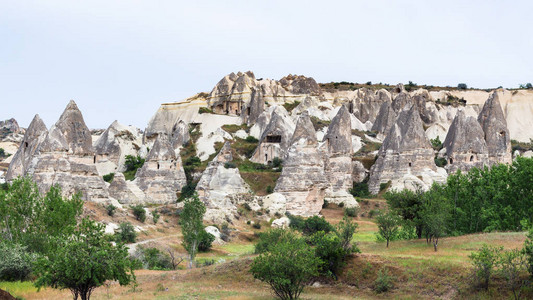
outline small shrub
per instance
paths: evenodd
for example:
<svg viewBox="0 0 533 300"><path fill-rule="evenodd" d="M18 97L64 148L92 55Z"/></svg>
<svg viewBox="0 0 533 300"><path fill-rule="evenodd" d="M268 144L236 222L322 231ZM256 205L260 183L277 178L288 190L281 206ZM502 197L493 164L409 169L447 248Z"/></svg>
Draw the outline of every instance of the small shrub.
<svg viewBox="0 0 533 300"><path fill-rule="evenodd" d="M368 188L368 182L367 184L368 179L365 180L365 181L358 183L354 182L352 188L349 192L355 197L370 197L371 195Z"/></svg>
<svg viewBox="0 0 533 300"><path fill-rule="evenodd" d="M289 113L301 103L299 101L295 101L291 103L284 103L283 106Z"/></svg>
<svg viewBox="0 0 533 300"><path fill-rule="evenodd" d="M247 136L245 140L246 142L251 143L258 143L259 141L258 139L253 136Z"/></svg>
<svg viewBox="0 0 533 300"><path fill-rule="evenodd" d="M199 114L208 113L212 113L214 112L210 109L206 107L200 107L198 111Z"/></svg>
<svg viewBox="0 0 533 300"><path fill-rule="evenodd" d="M469 256L472 262L474 274L473 274L477 284L486 290L488 290L489 284L490 279L494 268L495 267L503 247L491 247L485 244L481 248L478 252L472 252Z"/></svg>
<svg viewBox="0 0 533 300"><path fill-rule="evenodd" d="M394 277L390 275L389 276L388 269L384 268L380 270L379 270L377 275L378 275L374 283L374 287L373 288L376 293L381 293L386 292L392 289L393 287L393 283Z"/></svg>
<svg viewBox="0 0 533 300"><path fill-rule="evenodd" d="M205 231L205 228L201 233L199 237L198 250L200 252L206 252L210 250L212 246L212 243L215 239L215 237L211 234Z"/></svg>
<svg viewBox="0 0 533 300"><path fill-rule="evenodd" d="M103 180L106 182L111 183L113 181L115 173L108 173L110 174L103 175Z"/></svg>
<svg viewBox="0 0 533 300"><path fill-rule="evenodd" d="M533 228L532 226L529 230L526 241L525 241L523 250L527 260L527 264L528 270L530 274L530 277L533 278Z"/></svg>
<svg viewBox="0 0 533 300"><path fill-rule="evenodd" d="M158 221L160 217L160 215L157 210L154 210L152 213L152 218L155 225Z"/></svg>
<svg viewBox="0 0 533 300"><path fill-rule="evenodd" d="M379 213L379 211L374 209L370 210L368 213L368 217L371 218L372 218Z"/></svg>
<svg viewBox="0 0 533 300"><path fill-rule="evenodd" d="M348 208L345 208L344 211L345 215L349 216L350 217L356 217L358 213L358 208L356 207L352 207Z"/></svg>
<svg viewBox="0 0 533 300"><path fill-rule="evenodd" d="M221 229L221 239L226 242L230 242L231 230L229 227L228 223L223 223Z"/></svg>
<svg viewBox="0 0 533 300"><path fill-rule="evenodd" d="M437 151L442 149L442 143L439 136L438 135L435 139L431 139L430 141L432 146L436 151L437 149Z"/></svg>
<svg viewBox="0 0 533 300"><path fill-rule="evenodd" d="M324 200L324 202L322 206L323 209L328 207L329 203L327 200Z"/></svg>
<svg viewBox="0 0 533 300"><path fill-rule="evenodd" d="M446 158L442 157L436 157L434 160L435 164L439 167L443 167L447 165L447 161Z"/></svg>
<svg viewBox="0 0 533 300"><path fill-rule="evenodd" d="M459 88L457 89L466 90L467 88L467 84L465 83L459 83L457 87Z"/></svg>
<svg viewBox="0 0 533 300"><path fill-rule="evenodd" d="M291 222L289 226L294 229L301 231L304 235L311 235L319 231L323 231L327 233L334 230L333 226L329 223L322 217L317 216L313 216L306 219L301 218L303 217L288 215Z"/></svg>
<svg viewBox="0 0 533 300"><path fill-rule="evenodd" d="M271 194L273 191L273 189L271 185L268 185L266 189L266 193L269 194Z"/></svg>
<svg viewBox="0 0 533 300"><path fill-rule="evenodd" d="M248 203L244 203L243 206L244 209L248 211L251 211L251 208L249 204Z"/></svg>
<svg viewBox="0 0 533 300"><path fill-rule="evenodd" d="M274 159L272 161L272 168L278 168L282 166L283 160L278 157L274 157Z"/></svg>
<svg viewBox="0 0 533 300"><path fill-rule="evenodd" d="M119 224L119 228L118 229L115 233L115 241L125 243L135 243L137 235L133 226L130 222L123 222Z"/></svg>
<svg viewBox="0 0 533 300"><path fill-rule="evenodd" d="M217 262L216 261L215 259L206 259L201 262L197 261L196 264L197 267L204 267L208 266L213 265Z"/></svg>
<svg viewBox="0 0 533 300"><path fill-rule="evenodd" d="M256 229L261 229L261 224L258 222L254 222L254 224L252 224L252 227Z"/></svg>
<svg viewBox="0 0 533 300"><path fill-rule="evenodd" d="M343 208L345 206L344 202L342 202L337 205L341 208Z"/></svg>
<svg viewBox="0 0 533 300"><path fill-rule="evenodd" d="M117 207L112 204L110 204L106 206L106 209L108 216L114 216L115 212L117 208Z"/></svg>
<svg viewBox="0 0 533 300"><path fill-rule="evenodd" d="M232 168L236 168L238 166L233 162L226 162L224 165L225 168L228 169Z"/></svg>
<svg viewBox="0 0 533 300"><path fill-rule="evenodd" d="M156 248L144 248L139 246L136 251L135 256L142 264L146 269L153 270L172 270L173 268L171 258L168 254L163 252Z"/></svg>
<svg viewBox="0 0 533 300"><path fill-rule="evenodd" d="M259 238L255 246L254 253L259 254L270 251L278 244L286 242L291 242L300 238L294 231L277 228L273 228L263 233L258 233Z"/></svg>
<svg viewBox="0 0 533 300"><path fill-rule="evenodd" d="M501 253L498 263L499 268L498 270L500 274L506 281L506 285L512 292L515 299L520 299L524 287L530 283L526 280L522 280L521 275L526 269L526 258L523 251L521 251L518 249L512 249Z"/></svg>
<svg viewBox="0 0 533 300"><path fill-rule="evenodd" d="M139 204L131 207L134 215L137 220L144 223L146 219L146 212L143 205Z"/></svg>
<svg viewBox="0 0 533 300"><path fill-rule="evenodd" d="M390 186L391 182L390 181L386 183L380 183L379 190L380 192L385 190Z"/></svg>

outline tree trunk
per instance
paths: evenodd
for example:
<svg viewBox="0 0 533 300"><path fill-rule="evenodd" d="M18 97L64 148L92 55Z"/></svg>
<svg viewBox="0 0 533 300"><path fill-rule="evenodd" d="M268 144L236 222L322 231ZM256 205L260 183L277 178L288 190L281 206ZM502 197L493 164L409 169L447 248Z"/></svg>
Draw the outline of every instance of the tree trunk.
<svg viewBox="0 0 533 300"><path fill-rule="evenodd" d="M389 245L389 239L387 239L387 243L386 246L388 249Z"/></svg>
<svg viewBox="0 0 533 300"><path fill-rule="evenodd" d="M437 252L438 242L438 238L434 238L434 251Z"/></svg>

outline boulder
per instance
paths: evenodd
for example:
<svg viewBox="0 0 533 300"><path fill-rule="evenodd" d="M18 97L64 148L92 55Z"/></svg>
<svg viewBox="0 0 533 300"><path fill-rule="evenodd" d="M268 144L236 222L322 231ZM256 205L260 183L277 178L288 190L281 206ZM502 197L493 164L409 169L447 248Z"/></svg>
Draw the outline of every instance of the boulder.
<svg viewBox="0 0 533 300"><path fill-rule="evenodd" d="M484 137L484 133L478 121L473 117L467 117L464 112L460 109L451 125L443 145L446 150L447 162L446 169L452 173L458 170L467 171L474 167L481 168L489 163L488 158L488 149Z"/></svg>
<svg viewBox="0 0 533 300"><path fill-rule="evenodd" d="M488 148L489 160L492 164L499 163L503 163L510 164L512 160L510 136L506 121L498 96L498 92L493 92L486 101L478 117L478 122L480 123L483 130L486 143Z"/></svg>
<svg viewBox="0 0 533 300"><path fill-rule="evenodd" d="M177 194L186 183L186 178L181 159L175 152L167 137L160 135L157 138L146 159L144 164L137 172L136 177L136 181L139 187L146 195L146 202L150 204L163 204L172 203L177 200Z"/></svg>
<svg viewBox="0 0 533 300"><path fill-rule="evenodd" d="M316 133L308 114L303 113L298 120L294 134L291 140L290 146L287 157L283 164L283 168L282 173L277 182L274 192L284 195L287 200L287 211L295 215L311 216L319 213L324 202L324 196L327 184L322 156L318 150L318 142L316 138Z"/></svg>
<svg viewBox="0 0 533 300"><path fill-rule="evenodd" d="M371 193L375 194L379 192L381 183L386 183L403 177L407 174L416 176L420 175L423 171L430 170L436 171L436 166L434 162L434 153L431 145L425 134L422 121L416 105L411 104L401 111L395 123L391 128L378 153L378 157L376 162L372 167L370 171L369 189Z"/></svg>
<svg viewBox="0 0 533 300"><path fill-rule="evenodd" d="M290 219L287 217L282 217L273 221L272 220L271 227L274 228L282 228L284 229L289 228L290 223Z"/></svg>
<svg viewBox="0 0 533 300"><path fill-rule="evenodd" d="M206 228L205 226L205 231L215 237L214 243L217 244L223 244L223 242L221 238L221 234L218 228L214 226L207 226Z"/></svg>

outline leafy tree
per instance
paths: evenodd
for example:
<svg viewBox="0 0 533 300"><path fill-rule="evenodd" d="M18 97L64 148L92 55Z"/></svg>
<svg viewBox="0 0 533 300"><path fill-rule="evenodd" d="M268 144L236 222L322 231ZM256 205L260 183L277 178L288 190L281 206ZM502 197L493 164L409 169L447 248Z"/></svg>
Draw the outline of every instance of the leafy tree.
<svg viewBox="0 0 533 300"><path fill-rule="evenodd" d="M199 200L198 195L195 194L192 198L186 199L180 218L179 223L181 227L183 238L182 244L189 254L189 262L188 267L192 268L195 257L198 251L198 249L203 233L205 230L202 220L206 210L204 204Z"/></svg>
<svg viewBox="0 0 533 300"><path fill-rule="evenodd" d="M315 248L316 256L321 259L322 263L320 267L320 273L337 279L336 273L344 266L344 260L347 255L351 253L350 250L345 250L343 246L343 242L335 232L326 233L323 231L318 231L308 238L310 242Z"/></svg>
<svg viewBox="0 0 533 300"><path fill-rule="evenodd" d="M446 234L448 230L451 218L451 207L448 203L448 199L443 195L441 186L434 184L432 189L424 194L424 202L420 214L425 229L428 236L433 242L434 250L437 251L439 238Z"/></svg>
<svg viewBox="0 0 533 300"><path fill-rule="evenodd" d="M384 197L387 201L389 208L393 210L405 220L409 224L415 227L418 238L422 237L423 230L423 226L422 221L420 217L420 210L422 206L422 192L420 191L415 192L405 189L401 191L389 191L384 194Z"/></svg>
<svg viewBox="0 0 533 300"><path fill-rule="evenodd" d="M457 89L466 90L467 88L467 84L465 83L459 83L457 87L459 88Z"/></svg>
<svg viewBox="0 0 533 300"><path fill-rule="evenodd" d="M291 242L295 240L301 238L293 231L280 228L274 228L259 234L259 238L255 246L255 253L260 254L272 250L277 244L287 242Z"/></svg>
<svg viewBox="0 0 533 300"><path fill-rule="evenodd" d="M261 254L254 259L250 270L254 277L269 284L273 291L274 295L281 299L297 299L306 285L313 277L318 275L318 270L322 262L316 255L314 250L302 239L296 239L289 242L286 241L278 243L268 251Z"/></svg>
<svg viewBox="0 0 533 300"><path fill-rule="evenodd" d="M323 231L327 233L334 230L334 228L330 223L326 221L324 217L314 216L304 219L302 217L289 215L290 223L290 227L294 229L298 230L302 232L306 235L311 235L319 231Z"/></svg>
<svg viewBox="0 0 533 300"><path fill-rule="evenodd" d="M342 220L339 222L335 228L335 231L341 241L341 246L347 254L360 252L356 244L352 243L352 238L356 231L358 226L358 224L352 221L353 220L345 215Z"/></svg>
<svg viewBox="0 0 533 300"><path fill-rule="evenodd" d="M142 167L145 161L146 160L142 158L138 155L139 156L126 155L125 158L125 162L124 164L126 168L126 171L136 171L137 169Z"/></svg>
<svg viewBox="0 0 533 300"><path fill-rule="evenodd" d="M119 228L118 229L115 233L115 239L117 242L126 243L135 243L137 235L133 226L130 222L123 222L119 224Z"/></svg>
<svg viewBox="0 0 533 300"><path fill-rule="evenodd" d="M472 252L469 256L472 262L474 269L474 275L478 282L480 286L486 290L488 290L490 278L496 265L498 262L499 256L504 247L492 247L484 244L481 249L477 252Z"/></svg>
<svg viewBox="0 0 533 300"><path fill-rule="evenodd" d="M146 269L153 270L166 270L175 269L172 263L172 260L169 254L163 252L156 248L150 248L138 247L136 251L135 256L143 265Z"/></svg>
<svg viewBox="0 0 533 300"><path fill-rule="evenodd" d="M210 250L212 246L212 242L215 240L215 236L210 233L207 232L204 227L204 229L205 230L201 231L199 238L198 249L199 252L206 252Z"/></svg>
<svg viewBox="0 0 533 300"><path fill-rule="evenodd" d="M376 222L378 226L378 235L387 241L386 247L389 248L389 242L397 235L399 228L400 222L400 218L394 211L390 211L386 213L380 212L376 218Z"/></svg>
<svg viewBox="0 0 533 300"><path fill-rule="evenodd" d="M124 245L120 244L114 245L104 232L104 226L84 218L72 235L62 238L56 238L54 242L55 250L37 260L35 267L35 273L38 278L34 284L38 287L48 286L61 289L70 289L74 299L79 297L83 300L89 299L94 289L102 285L108 280L116 280L121 285L127 285L134 277L128 257L128 252Z"/></svg>
<svg viewBox="0 0 533 300"><path fill-rule="evenodd" d="M74 195L70 199L62 197L61 188L57 186L53 186L44 196L40 194L36 184L28 177L22 177L14 180L8 187L7 191L0 191L0 236L6 240L26 246L30 252L38 252L43 253L48 250L48 238L70 233L73 229L77 222L78 216L82 213L83 202L79 194Z"/></svg>
<svg viewBox="0 0 533 300"><path fill-rule="evenodd" d="M35 254L29 253L24 246L17 244L5 241L0 243L0 264L0 280L11 281L23 281L28 277L32 270L32 262L35 258Z"/></svg>

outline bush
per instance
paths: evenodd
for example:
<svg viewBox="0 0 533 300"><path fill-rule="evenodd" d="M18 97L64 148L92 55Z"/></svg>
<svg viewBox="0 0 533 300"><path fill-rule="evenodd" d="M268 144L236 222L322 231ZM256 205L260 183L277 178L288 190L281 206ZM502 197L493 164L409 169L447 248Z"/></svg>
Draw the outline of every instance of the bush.
<svg viewBox="0 0 533 300"><path fill-rule="evenodd" d="M442 157L436 157L434 160L435 164L439 167L443 167L447 165L447 161L446 158Z"/></svg>
<svg viewBox="0 0 533 300"><path fill-rule="evenodd" d="M381 293L386 292L392 289L394 277L390 275L389 276L388 269L384 268L378 271L378 275L374 283L374 287L373 288L376 293Z"/></svg>
<svg viewBox="0 0 533 300"><path fill-rule="evenodd" d="M233 162L226 162L224 165L225 168L228 169L232 168L236 168L238 166Z"/></svg>
<svg viewBox="0 0 533 300"><path fill-rule="evenodd" d="M282 166L283 160L278 157L274 157L274 159L272 161L272 167L274 168L278 168Z"/></svg>
<svg viewBox="0 0 533 300"><path fill-rule="evenodd" d="M199 114L208 113L212 113L214 112L210 109L206 107L200 107L198 112Z"/></svg>
<svg viewBox="0 0 533 300"><path fill-rule="evenodd" d="M146 219L146 212L143 205L139 204L131 207L134 215L137 220L144 223Z"/></svg>
<svg viewBox="0 0 533 300"><path fill-rule="evenodd" d="M0 280L7 281L22 281L27 279L32 270L32 263L35 259L35 255L30 254L26 251L26 247L24 247L18 244L13 244L5 242L1 242L0 245Z"/></svg>
<svg viewBox="0 0 533 300"><path fill-rule="evenodd" d="M229 227L228 223L223 223L221 229L221 239L225 242L229 242L231 237L231 230Z"/></svg>
<svg viewBox="0 0 533 300"><path fill-rule="evenodd" d="M525 241L523 250L527 260L527 264L528 270L530 274L530 277L533 278L533 227L531 227L527 236L529 238Z"/></svg>
<svg viewBox="0 0 533 300"><path fill-rule="evenodd" d="M200 233L199 237L198 250L200 252L206 252L210 250L212 246L212 243L215 239L215 237L211 234L205 231L205 229Z"/></svg>
<svg viewBox="0 0 533 300"><path fill-rule="evenodd" d="M359 183L354 182L353 185L352 189L349 190L350 193L355 197L370 197L371 195L368 188L368 183L364 181Z"/></svg>
<svg viewBox="0 0 533 300"><path fill-rule="evenodd" d="M298 216L294 216L289 214L288 217L290 220L290 227L301 232L306 235L311 235L319 231L323 231L327 233L334 230L333 226L322 217L316 216L309 217L311 218L304 219Z"/></svg>
<svg viewBox="0 0 533 300"><path fill-rule="evenodd" d="M268 185L266 189L267 194L271 194L273 191L273 189L271 185Z"/></svg>
<svg viewBox="0 0 533 300"><path fill-rule="evenodd" d="M467 84L465 83L459 83L457 87L459 88L457 89L466 90L467 88Z"/></svg>
<svg viewBox="0 0 533 300"><path fill-rule="evenodd" d="M520 299L523 288L530 282L521 279L521 275L526 268L526 258L523 252L518 249L513 249L501 253L500 258L498 262L499 270L498 270L502 277L506 280L506 284L508 288L513 292L514 299Z"/></svg>
<svg viewBox="0 0 533 300"><path fill-rule="evenodd" d="M436 151L437 149L437 151L442 149L442 143L439 136L438 135L435 139L431 139L430 141L432 146Z"/></svg>
<svg viewBox="0 0 533 300"><path fill-rule="evenodd" d="M489 284L490 279L494 268L498 260L500 254L504 247L491 247L485 244L481 248L478 252L472 252L469 257L473 266L474 277L477 284L486 290L488 290Z"/></svg>
<svg viewBox="0 0 533 300"><path fill-rule="evenodd" d="M345 208L344 210L344 214L350 217L357 217L358 211L358 207L352 207L348 208Z"/></svg>
<svg viewBox="0 0 533 300"><path fill-rule="evenodd" d="M137 169L141 168L143 165L145 161L145 159L144 159L139 156L126 155L125 158L125 164L126 170L124 173L125 178L128 180L133 180L135 176Z"/></svg>
<svg viewBox="0 0 533 300"><path fill-rule="evenodd" d="M108 216L114 216L115 212L115 210L118 208L112 204L110 204L106 206L106 209Z"/></svg>
<svg viewBox="0 0 533 300"><path fill-rule="evenodd" d="M170 256L156 248L144 248L139 246L136 251L135 256L142 264L144 268L151 270L172 270L173 268L172 262Z"/></svg>
<svg viewBox="0 0 533 300"><path fill-rule="evenodd" d="M337 205L341 208L343 208L345 204L343 203L345 202L342 202Z"/></svg>
<svg viewBox="0 0 533 300"><path fill-rule="evenodd" d="M259 142L258 139L253 136L247 136L245 140L246 142L251 143L257 143Z"/></svg>
<svg viewBox="0 0 533 300"><path fill-rule="evenodd" d="M254 222L252 225L253 228L256 229L261 229L261 224L258 222Z"/></svg>
<svg viewBox="0 0 533 300"><path fill-rule="evenodd" d="M385 190L390 186L391 182L390 181L386 183L380 183L379 190L380 192Z"/></svg>
<svg viewBox="0 0 533 300"><path fill-rule="evenodd" d="M323 209L328 207L329 203L327 200L324 200L324 202L322 206Z"/></svg>
<svg viewBox="0 0 533 300"><path fill-rule="evenodd" d="M282 242L275 245L267 252L261 254L255 258L251 266L250 271L254 277L269 284L276 296L282 299L297 299L306 285L313 277L318 275L318 268L322 263L320 259L316 257L315 251L302 239L298 239L288 242Z"/></svg>
<svg viewBox="0 0 533 300"><path fill-rule="evenodd" d="M158 221L160 217L160 214L156 211L158 210L154 210L152 213L152 218L155 225Z"/></svg>
<svg viewBox="0 0 533 300"><path fill-rule="evenodd" d="M108 173L110 174L103 175L103 180L106 182L111 183L113 181L115 173Z"/></svg>
<svg viewBox="0 0 533 300"><path fill-rule="evenodd" d="M119 228L118 229L115 233L115 239L117 242L128 243L135 243L137 235L133 226L130 222L123 222L119 224Z"/></svg>

